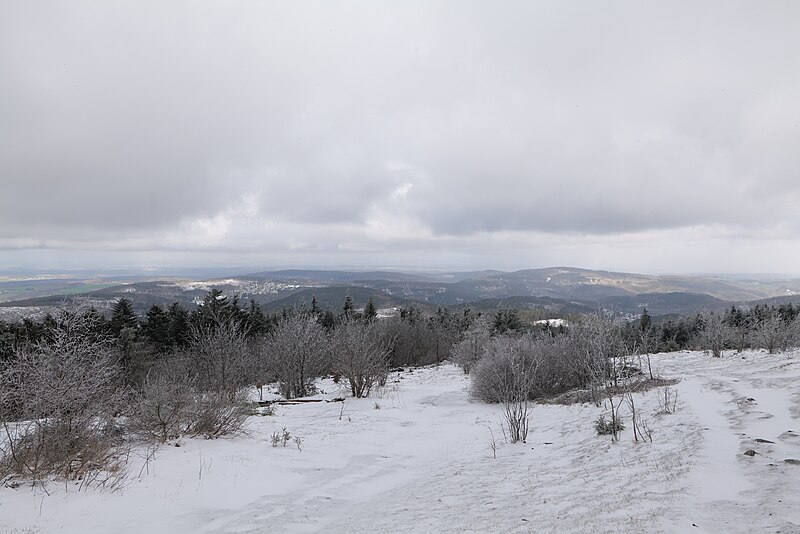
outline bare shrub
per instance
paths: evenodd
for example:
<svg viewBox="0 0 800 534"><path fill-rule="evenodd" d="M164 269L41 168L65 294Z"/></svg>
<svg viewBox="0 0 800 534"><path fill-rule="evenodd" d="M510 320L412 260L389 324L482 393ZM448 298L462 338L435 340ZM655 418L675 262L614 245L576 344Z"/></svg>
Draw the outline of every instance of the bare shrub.
<svg viewBox="0 0 800 534"><path fill-rule="evenodd" d="M574 340L568 336L558 335L554 336L546 335L536 341L536 352L539 362L535 379L535 393L536 397L561 393L584 385L581 374L575 372L574 361L575 355Z"/></svg>
<svg viewBox="0 0 800 534"><path fill-rule="evenodd" d="M724 351L731 343L733 339L733 330L725 321L722 315L707 311L700 314L701 329L700 330L700 340L703 348L712 352L713 357L722 357Z"/></svg>
<svg viewBox="0 0 800 534"><path fill-rule="evenodd" d="M217 322L209 321L193 325L190 332L190 342L183 356L191 363L197 374L197 386L204 391L223 391L233 395L241 388L256 382L256 360L255 355L249 344L243 328L236 320L226 319Z"/></svg>
<svg viewBox="0 0 800 534"><path fill-rule="evenodd" d="M657 329L650 326L639 330L637 342L637 350L639 357L639 365L642 370L646 366L650 380L654 380L655 378L652 365L651 354L658 346L659 341Z"/></svg>
<svg viewBox="0 0 800 534"><path fill-rule="evenodd" d="M385 382L388 374L388 360L390 352L390 348L382 339L373 323L363 323L352 320L348 320L337 327L333 335L332 344L332 365L337 373L347 378L353 397L359 398L369 396L373 386L378 383Z"/></svg>
<svg viewBox="0 0 800 534"><path fill-rule="evenodd" d="M776 313L772 313L757 321L754 328L755 345L767 349L769 354L773 354L776 350L785 350L791 343L791 327Z"/></svg>
<svg viewBox="0 0 800 534"><path fill-rule="evenodd" d="M204 391L197 387L198 381L196 376L189 373L186 368L186 362L178 360L159 365L153 368L136 394L134 408L128 419L128 428L137 436L147 441L165 442L184 435L211 438L240 432L246 419L251 413L246 390L242 389L231 392L220 390Z"/></svg>
<svg viewBox="0 0 800 534"><path fill-rule="evenodd" d="M121 386L121 370L111 340L97 335L93 316L75 307L64 308L59 311L44 340L17 352L14 361L2 370L1 381L5 389L2 421L5 438L0 446L0 474L12 474L36 480L54 476L70 479L94 480L98 472L116 469L123 442L115 417L125 398L125 391Z"/></svg>
<svg viewBox="0 0 800 534"><path fill-rule="evenodd" d="M787 348L795 348L800 346L800 314L788 325L788 333Z"/></svg>
<svg viewBox="0 0 800 534"><path fill-rule="evenodd" d="M607 386L618 386L621 375L626 366L625 357L628 351L624 344L619 327L607 319L595 315L591 315L583 318L572 327L570 335L572 340L574 353L573 366L576 377L582 384L590 387L596 404L601 403L603 389Z"/></svg>
<svg viewBox="0 0 800 534"><path fill-rule="evenodd" d="M271 443L273 447L277 447L279 445L286 447L289 442L292 438L291 433L283 426L282 431L278 432L278 431L272 433L271 438ZM302 442L302 438L300 438L300 444L297 445L299 449Z"/></svg>
<svg viewBox="0 0 800 534"><path fill-rule="evenodd" d="M638 429L640 434L643 438L651 443L653 442L652 433L652 429L651 429L647 420L641 417L638 422Z"/></svg>
<svg viewBox="0 0 800 534"><path fill-rule="evenodd" d="M502 336L493 339L487 346L484 356L472 372L472 392L474 396L486 402L498 402L502 404L504 415L512 444L520 441L525 442L527 438L530 407L529 402L534 393L538 366L540 361L537 354L535 341L529 336L514 338Z"/></svg>
<svg viewBox="0 0 800 534"><path fill-rule="evenodd" d="M217 391L201 392L195 395L194 405L191 409L192 416L189 422L187 433L194 436L203 436L207 438L213 438L241 432L245 422L252 412L249 406L246 390L240 390L232 394Z"/></svg>
<svg viewBox="0 0 800 534"><path fill-rule="evenodd" d="M379 323L384 339L391 342L392 351L390 357L391 366L422 366L438 362L437 347L438 340L434 331L430 328L430 324L420 309L412 306L411 308L401 310L400 317L393 317Z"/></svg>
<svg viewBox="0 0 800 534"><path fill-rule="evenodd" d="M628 391L624 396L625 401L629 409L631 417L631 423L634 439L635 442L644 441L648 441L652 443L652 432L647 421L637 410L633 391Z"/></svg>
<svg viewBox="0 0 800 534"><path fill-rule="evenodd" d="M472 390L473 396L487 402L499 402L495 392L500 391L500 383L511 379L508 369L510 364L498 358L498 353L514 350L535 365L525 371L531 376L525 377L529 399L535 399L543 396L556 394L582 385L583 376L576 371L574 364L574 347L573 340L566 336L552 336L536 337L531 335L517 337L497 336L491 339L487 344L484 351L484 357L473 371ZM478 371L485 360L495 360L491 373L486 374L486 367ZM505 371L501 372L497 366L505 366Z"/></svg>
<svg viewBox="0 0 800 534"><path fill-rule="evenodd" d="M155 367L149 372L142 385L141 390L136 393L134 409L128 419L129 429L136 435L148 441L166 442L188 432L190 425L191 411L194 407L196 379L189 375L182 365L173 363Z"/></svg>
<svg viewBox="0 0 800 534"><path fill-rule="evenodd" d="M493 459L496 459L497 446L497 442L494 435L492 430L491 427L487 427L490 431L490 438L489 443L490 451L491 449L493 455Z"/></svg>
<svg viewBox="0 0 800 534"><path fill-rule="evenodd" d="M482 316L476 319L471 326L464 334L461 340L453 346L451 353L453 361L463 369L466 374L478 363L483 355L484 350L490 338L491 330L491 326L486 318Z"/></svg>
<svg viewBox="0 0 800 534"><path fill-rule="evenodd" d="M610 433L612 437L612 442L618 442L620 432L624 427L620 415L620 408L626 397L626 393L622 392L618 392L618 388L607 386L604 390L610 411L611 416L610 425Z"/></svg>
<svg viewBox="0 0 800 534"><path fill-rule="evenodd" d="M658 401L659 409L657 413L666 414L676 413L677 397L677 391L673 390L669 387L665 387L658 391Z"/></svg>
<svg viewBox="0 0 800 534"><path fill-rule="evenodd" d="M268 367L279 382L282 394L288 399L305 396L313 392L315 379L323 374L326 368L326 357L329 353L329 341L323 327L312 317L298 313L290 315L278 323L262 348Z"/></svg>

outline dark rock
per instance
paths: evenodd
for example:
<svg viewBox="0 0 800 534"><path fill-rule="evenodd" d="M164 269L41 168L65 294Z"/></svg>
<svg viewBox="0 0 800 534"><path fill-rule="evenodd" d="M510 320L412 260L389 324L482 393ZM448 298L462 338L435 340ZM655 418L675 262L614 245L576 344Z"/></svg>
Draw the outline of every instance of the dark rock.
<svg viewBox="0 0 800 534"><path fill-rule="evenodd" d="M753 450L751 449L747 449L743 454L751 457L755 455L757 453Z"/></svg>
<svg viewBox="0 0 800 534"><path fill-rule="evenodd" d="M760 438L756 438L754 441L758 443L762 443L773 444L775 443L772 441Z"/></svg>
<svg viewBox="0 0 800 534"><path fill-rule="evenodd" d="M792 458L787 458L789 459L784 459L784 462L791 465L800 465L800 460Z"/></svg>

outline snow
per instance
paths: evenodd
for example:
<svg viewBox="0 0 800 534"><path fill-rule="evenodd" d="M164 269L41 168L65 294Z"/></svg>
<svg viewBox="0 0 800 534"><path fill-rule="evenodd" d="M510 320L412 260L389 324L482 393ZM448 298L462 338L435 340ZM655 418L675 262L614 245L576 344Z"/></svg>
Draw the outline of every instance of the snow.
<svg viewBox="0 0 800 534"><path fill-rule="evenodd" d="M392 374L386 387L368 399L325 402L276 407L275 416L251 417L246 436L215 440L187 439L158 449L150 462L144 447L131 459L127 484L120 492L77 491L76 487L50 484L47 495L41 488L0 488L0 532L232 532L573 532L800 532L800 467L782 460L800 457L800 354L730 353L720 360L696 352L653 355L655 370L664 377L679 378L677 413L656 416L658 389L636 394L637 411L645 416L653 432L653 443L634 443L629 422L619 444L595 435L592 422L605 410L591 405L535 405L527 444L503 442L500 407L469 401L468 380L458 368L448 365ZM301 451L292 440L284 447L271 447L270 435L285 428L294 436L302 437ZM330 400L346 392L326 379L317 398ZM492 456L490 427L497 441L497 459ZM752 458L742 454L749 448L758 453ZM775 443L758 443L756 437Z"/></svg>
<svg viewBox="0 0 800 534"><path fill-rule="evenodd" d="M542 325L546 325L553 328L557 328L561 326L568 326L567 320L560 318L556 318L554 319L548 319L538 320L534 321L534 324Z"/></svg>
<svg viewBox="0 0 800 534"><path fill-rule="evenodd" d="M301 284L297 284L272 281L256 281L236 279L219 279L217 280L195 281L183 281L160 284L161 287L177 287L184 291L209 291L214 288L225 287L232 287L237 291L249 294L277 294L280 292L302 289L309 287L320 287L320 285L312 282Z"/></svg>

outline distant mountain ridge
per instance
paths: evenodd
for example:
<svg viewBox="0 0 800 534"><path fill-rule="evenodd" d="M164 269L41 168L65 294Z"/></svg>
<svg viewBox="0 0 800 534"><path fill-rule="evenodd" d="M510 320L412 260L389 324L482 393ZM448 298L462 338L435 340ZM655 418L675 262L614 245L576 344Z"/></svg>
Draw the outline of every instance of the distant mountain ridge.
<svg viewBox="0 0 800 534"><path fill-rule="evenodd" d="M637 314L646 306L651 314L687 314L705 308L715 309L735 304L757 301L800 301L800 279L776 279L763 280L707 276L648 275L565 267L513 271L431 272L403 272L391 270L356 271L330 270L290 270L266 271L207 280L147 280L109 285L110 280L91 280L55 282L51 280L16 282L0 282L0 291L32 297L25 299L8 299L0 307L37 307L58 305L67 296L78 296L103 309L121 297L130 298L139 312L143 312L151 305L178 302L192 308L212 287L239 296L244 301L257 300L267 311L309 304L314 297L322 308L338 308L348 294L361 307L371 298L379 308L415 305L431 308L439 306L520 306L545 308L555 313L559 310L569 313L602 308L625 314Z"/></svg>

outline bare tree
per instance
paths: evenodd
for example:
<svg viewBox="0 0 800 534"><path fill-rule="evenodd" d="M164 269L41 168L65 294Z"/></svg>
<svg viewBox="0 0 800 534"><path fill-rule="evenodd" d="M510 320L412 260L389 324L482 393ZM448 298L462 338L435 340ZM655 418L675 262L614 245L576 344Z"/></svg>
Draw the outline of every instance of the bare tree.
<svg viewBox="0 0 800 534"><path fill-rule="evenodd" d="M269 368L280 384L282 393L287 399L305 396L312 392L315 379L326 370L326 357L329 353L329 340L324 330L313 317L295 312L278 323L264 344L262 349Z"/></svg>
<svg viewBox="0 0 800 534"><path fill-rule="evenodd" d="M390 346L382 341L380 333L373 323L363 323L352 320L347 320L336 327L332 341L332 364L336 372L348 379L353 397L359 398L369 396L371 389L375 384L385 380L388 370L388 360L390 352Z"/></svg>

